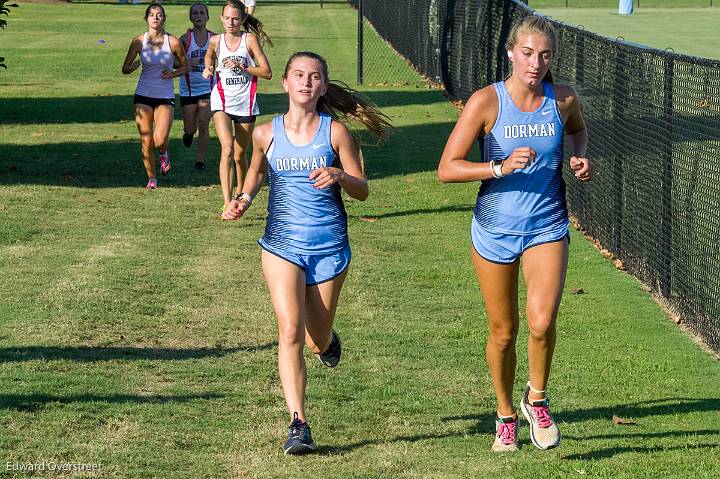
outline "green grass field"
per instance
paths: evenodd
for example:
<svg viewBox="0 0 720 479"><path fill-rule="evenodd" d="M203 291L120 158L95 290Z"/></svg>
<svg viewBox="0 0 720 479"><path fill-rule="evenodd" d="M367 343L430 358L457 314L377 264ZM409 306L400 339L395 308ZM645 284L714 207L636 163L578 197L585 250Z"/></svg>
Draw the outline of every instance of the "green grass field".
<svg viewBox="0 0 720 479"><path fill-rule="evenodd" d="M720 21L720 8L646 8L636 9L632 15L618 15L616 3L615 8L559 8L532 6L540 13L571 25L583 25L585 29L614 39L620 37L628 41L663 50L670 49L677 53L707 58L720 59L720 54L717 47L717 26Z"/></svg>
<svg viewBox="0 0 720 479"><path fill-rule="evenodd" d="M324 369L308 355L308 415L320 453L302 458L285 457L280 450L288 420L276 370L276 324L259 265L258 240L264 227L265 190L242 222L218 222L221 199L216 174L218 147L213 133L208 173L193 172L194 152L182 148L180 119L171 133L172 172L156 192L147 193L131 103L137 75L123 76L119 70L132 35L143 32L143 6L31 4L12 10L0 47L9 70L0 70L0 450L0 477L61 476L17 471L17 463L98 464L99 473L68 473L63 477L182 478L273 477L352 478L478 477L713 478L720 469L720 365L683 334L631 277L619 271L573 231L570 268L559 320L559 337L549 392L565 440L559 449L543 453L532 447L526 426L521 431L521 452L502 456L490 452L495 404L484 361L485 315L470 263L469 225L477 184L440 185L433 171L458 113L438 91L413 87L375 87L363 89L392 117L397 130L386 146L365 148L371 194L367 202L346 201L354 258L336 321L344 343L343 363L335 370ZM259 86L263 122L287 107L279 78L288 54L298 49L314 49L327 57L333 77L352 83L355 77L355 12L344 5L272 5L257 10L277 46L267 49L276 78ZM169 6L168 30L180 34L186 27L186 6ZM524 325L518 343L518 389L527 381ZM212 28L218 29L217 8L211 6ZM615 425L613 414L636 424Z"/></svg>

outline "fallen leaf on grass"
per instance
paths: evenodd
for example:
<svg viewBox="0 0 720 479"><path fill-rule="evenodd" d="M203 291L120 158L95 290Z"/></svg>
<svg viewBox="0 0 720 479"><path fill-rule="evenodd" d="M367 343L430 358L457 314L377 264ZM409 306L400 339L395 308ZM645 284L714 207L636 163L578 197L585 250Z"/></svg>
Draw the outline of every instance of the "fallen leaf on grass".
<svg viewBox="0 0 720 479"><path fill-rule="evenodd" d="M613 415L612 419L614 424L619 425L637 425L637 423L620 417L616 415Z"/></svg>
<svg viewBox="0 0 720 479"><path fill-rule="evenodd" d="M581 288L574 288L571 290L572 294L585 294L584 290Z"/></svg>
<svg viewBox="0 0 720 479"><path fill-rule="evenodd" d="M369 216L361 216L359 219L362 221L373 223L371 222L377 222L378 220L378 218L377 217Z"/></svg>

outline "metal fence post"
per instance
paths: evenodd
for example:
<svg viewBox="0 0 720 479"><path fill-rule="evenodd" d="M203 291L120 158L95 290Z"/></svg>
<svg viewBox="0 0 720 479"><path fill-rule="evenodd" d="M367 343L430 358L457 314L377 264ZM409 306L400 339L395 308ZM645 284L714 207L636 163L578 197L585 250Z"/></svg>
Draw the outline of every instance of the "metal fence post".
<svg viewBox="0 0 720 479"><path fill-rule="evenodd" d="M625 84L623 77L625 70L625 57L624 46L616 43L615 47L616 51L614 70L612 105L612 117L614 121L614 130L616 134L616 153L612 173L613 205L613 237L612 252L617 256L621 256L622 248L622 238L624 203L624 175L623 170L624 140L622 134L625 123L625 95L620 93L625 91Z"/></svg>
<svg viewBox="0 0 720 479"><path fill-rule="evenodd" d="M435 66L436 70L435 81L439 84L443 82L442 74L441 55L441 44L443 36L439 33L441 32L440 12L441 14L440 3L439 1L435 3L435 29L436 33L435 56Z"/></svg>
<svg viewBox="0 0 720 479"><path fill-rule="evenodd" d="M673 175L673 101L674 59L671 53L666 53L664 61L664 85L663 108L663 119L667 125L668 133L663 135L662 156L661 160L662 164L661 189L662 194L661 205L660 232L661 243L660 272L660 286L661 294L666 298L670 298L672 278L672 245L673 223L672 219Z"/></svg>
<svg viewBox="0 0 720 479"><path fill-rule="evenodd" d="M362 86L363 82L363 49L364 45L363 26L363 0L358 0L358 28L357 39L358 43L357 58L357 84Z"/></svg>
<svg viewBox="0 0 720 479"><path fill-rule="evenodd" d="M575 63L575 82L582 86L585 80L584 77L585 62L584 47L585 46L584 35L580 34L575 34L573 37L575 41L576 48Z"/></svg>

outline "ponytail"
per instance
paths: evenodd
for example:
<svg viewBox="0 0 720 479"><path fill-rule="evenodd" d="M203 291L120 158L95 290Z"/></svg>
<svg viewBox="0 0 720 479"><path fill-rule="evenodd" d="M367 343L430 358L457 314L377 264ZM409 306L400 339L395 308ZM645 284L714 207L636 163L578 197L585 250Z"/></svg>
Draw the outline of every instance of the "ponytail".
<svg viewBox="0 0 720 479"><path fill-rule="evenodd" d="M319 100L317 104L317 110L330 116L334 119L347 124L354 120L363 125L377 140L382 141L387 139L392 126L388 117L370 100L344 83L339 81L328 82L326 92Z"/></svg>
<svg viewBox="0 0 720 479"><path fill-rule="evenodd" d="M252 15L247 14L245 20L243 24L247 32L252 33L258 38L263 46L266 42L272 47L273 45L271 39L267 33L265 32L263 23L258 19Z"/></svg>

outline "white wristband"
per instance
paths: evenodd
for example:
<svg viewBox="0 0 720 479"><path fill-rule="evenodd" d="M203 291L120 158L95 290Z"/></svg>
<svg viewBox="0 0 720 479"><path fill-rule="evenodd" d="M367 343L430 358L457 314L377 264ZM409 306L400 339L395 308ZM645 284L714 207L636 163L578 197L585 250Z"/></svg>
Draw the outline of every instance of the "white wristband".
<svg viewBox="0 0 720 479"><path fill-rule="evenodd" d="M234 199L237 201L244 200L248 202L248 206L252 204L253 198L252 196L244 192L241 192L236 195Z"/></svg>
<svg viewBox="0 0 720 479"><path fill-rule="evenodd" d="M502 169L503 160L493 160L490 165L491 169L491 173L494 178L498 179L503 177L504 175Z"/></svg>

